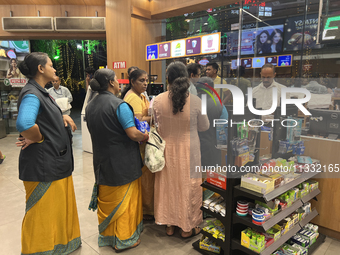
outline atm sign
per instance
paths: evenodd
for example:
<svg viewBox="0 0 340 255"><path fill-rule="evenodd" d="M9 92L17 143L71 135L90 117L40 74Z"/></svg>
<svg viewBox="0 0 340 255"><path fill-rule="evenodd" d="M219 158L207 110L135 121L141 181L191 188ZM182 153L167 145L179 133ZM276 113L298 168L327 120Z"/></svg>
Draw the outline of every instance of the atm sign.
<svg viewBox="0 0 340 255"><path fill-rule="evenodd" d="M117 62L113 62L113 69L126 69L126 61L119 61Z"/></svg>

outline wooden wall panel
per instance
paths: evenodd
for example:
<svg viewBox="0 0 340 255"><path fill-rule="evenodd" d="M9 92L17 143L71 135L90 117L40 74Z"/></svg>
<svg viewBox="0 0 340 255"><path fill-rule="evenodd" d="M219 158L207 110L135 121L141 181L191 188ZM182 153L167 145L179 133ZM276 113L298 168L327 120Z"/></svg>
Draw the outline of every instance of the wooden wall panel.
<svg viewBox="0 0 340 255"><path fill-rule="evenodd" d="M108 68L112 69L113 61L126 61L127 66L131 66L131 44L132 39L131 30L131 0L106 0L106 28L107 50L107 62ZM126 69L116 69L117 76L119 79L122 78L122 73L126 73Z"/></svg>
<svg viewBox="0 0 340 255"><path fill-rule="evenodd" d="M144 9L150 11L151 5L149 0L131 0L131 5L136 7Z"/></svg>
<svg viewBox="0 0 340 255"><path fill-rule="evenodd" d="M86 16L87 12L87 7L84 5L78 5L80 6L74 5L62 5L60 6L62 15L60 16L64 17L65 15L65 11L69 12L68 13L68 17L81 17Z"/></svg>
<svg viewBox="0 0 340 255"><path fill-rule="evenodd" d="M160 21L152 21L144 20L136 18L131 18L132 30L131 29L132 37L132 50L131 48L132 55L131 64L128 66L137 66L142 69L149 73L149 62L145 60L145 45L150 44L157 42L161 42L161 33L162 25ZM158 82L162 81L162 61L152 61L151 70L151 75L158 75Z"/></svg>
<svg viewBox="0 0 340 255"><path fill-rule="evenodd" d="M31 2L35 5L60 5L59 1L57 0L31 0ZM27 2L26 4L28 4Z"/></svg>
<svg viewBox="0 0 340 255"><path fill-rule="evenodd" d="M40 12L40 16L43 17L59 17L64 16L64 13L61 12L61 10L60 6L52 5L35 5L35 13L38 13L38 9Z"/></svg>
<svg viewBox="0 0 340 255"><path fill-rule="evenodd" d="M89 6L88 4L87 9L86 16L89 17L95 17L96 11L98 12L98 17L104 17L106 16L105 7L106 6Z"/></svg>
<svg viewBox="0 0 340 255"><path fill-rule="evenodd" d="M21 17L28 16L37 16L37 12L35 10L35 5L10 5L10 9L13 13L13 17L18 17L23 16ZM8 17L10 16L8 12L8 16L6 15Z"/></svg>
<svg viewBox="0 0 340 255"><path fill-rule="evenodd" d="M340 202L339 204L340 190L339 188L340 184L340 173L336 175L337 176L332 175L333 178L326 178L328 179L321 178L317 179L319 182L319 188L322 194L318 195L318 202L312 201L313 207L316 207L320 215L319 217L315 218L314 223L334 231L340 232ZM333 141L325 139L320 139L306 138L305 145L306 149L304 154L320 160L321 166L329 166L329 164L339 164L340 141Z"/></svg>
<svg viewBox="0 0 340 255"><path fill-rule="evenodd" d="M105 0L83 0L85 4L85 5L90 6L104 6L105 8Z"/></svg>

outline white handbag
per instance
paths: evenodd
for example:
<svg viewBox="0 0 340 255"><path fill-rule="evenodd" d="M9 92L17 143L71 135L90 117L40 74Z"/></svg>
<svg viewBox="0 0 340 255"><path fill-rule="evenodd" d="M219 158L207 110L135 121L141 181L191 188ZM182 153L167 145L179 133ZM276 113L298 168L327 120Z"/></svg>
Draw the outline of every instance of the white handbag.
<svg viewBox="0 0 340 255"><path fill-rule="evenodd" d="M153 108L151 114L150 126L149 139L147 143L146 141L144 163L152 173L155 173L160 171L164 168L165 164L164 150L165 148L166 143L164 139L160 136L155 127L152 126L153 114Z"/></svg>

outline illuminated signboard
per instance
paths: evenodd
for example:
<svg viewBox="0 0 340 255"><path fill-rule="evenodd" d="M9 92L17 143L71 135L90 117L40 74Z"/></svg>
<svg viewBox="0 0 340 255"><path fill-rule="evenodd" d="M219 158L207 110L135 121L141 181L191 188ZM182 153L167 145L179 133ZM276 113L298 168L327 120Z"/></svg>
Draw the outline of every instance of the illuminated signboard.
<svg viewBox="0 0 340 255"><path fill-rule="evenodd" d="M265 63L265 57L254 57L252 60L252 67L255 68L262 68L262 67Z"/></svg>
<svg viewBox="0 0 340 255"><path fill-rule="evenodd" d="M171 56L174 57L181 57L185 56L185 40L176 40L171 42Z"/></svg>
<svg viewBox="0 0 340 255"><path fill-rule="evenodd" d="M340 15L335 16L327 17L326 17L323 23L324 25L322 35L322 43L333 43L337 41L340 41Z"/></svg>
<svg viewBox="0 0 340 255"><path fill-rule="evenodd" d="M157 44L146 45L146 60L149 61L165 59L173 58L188 57L196 55L200 55L213 54L220 53L221 33L217 33L204 35L172 41L159 43Z"/></svg>
<svg viewBox="0 0 340 255"><path fill-rule="evenodd" d="M146 47L147 55L146 53L147 60L157 60L158 58L158 45L156 44L152 44L154 45L149 45Z"/></svg>
<svg viewBox="0 0 340 255"><path fill-rule="evenodd" d="M259 57L249 58L245 58L239 59L240 63L240 65L247 69L258 68L262 68L263 65L268 63L279 67L288 67L292 66L292 55L281 55L277 56ZM231 61L231 69L237 69L238 65L237 63L237 59L235 59Z"/></svg>
<svg viewBox="0 0 340 255"><path fill-rule="evenodd" d="M169 42L165 42L167 43L162 43L158 44L159 52L159 59L168 58L170 58L171 54L171 43Z"/></svg>
<svg viewBox="0 0 340 255"><path fill-rule="evenodd" d="M282 56L278 56L278 66L280 67L284 67L291 66L292 64L292 55L286 55Z"/></svg>

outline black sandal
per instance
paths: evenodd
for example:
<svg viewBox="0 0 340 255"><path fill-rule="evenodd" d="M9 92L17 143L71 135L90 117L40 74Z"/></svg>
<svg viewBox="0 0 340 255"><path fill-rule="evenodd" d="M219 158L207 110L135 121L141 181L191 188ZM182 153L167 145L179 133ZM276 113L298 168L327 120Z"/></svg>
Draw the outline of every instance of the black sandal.
<svg viewBox="0 0 340 255"><path fill-rule="evenodd" d="M195 228L194 228L190 231L192 231L192 234L190 236L184 237L183 237L181 233L181 237L184 239L187 239L195 236L199 234L200 234L201 230L201 228L197 227ZM196 233L196 229L199 229L198 233ZM182 232L183 234L183 231Z"/></svg>

